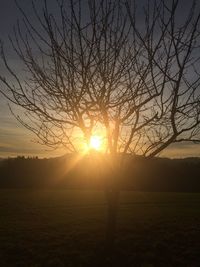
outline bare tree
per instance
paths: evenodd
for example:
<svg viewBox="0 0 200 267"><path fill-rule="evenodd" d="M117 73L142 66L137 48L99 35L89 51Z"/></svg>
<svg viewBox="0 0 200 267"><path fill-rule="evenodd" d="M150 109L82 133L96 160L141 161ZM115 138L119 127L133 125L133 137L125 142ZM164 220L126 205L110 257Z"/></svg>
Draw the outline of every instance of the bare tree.
<svg viewBox="0 0 200 267"><path fill-rule="evenodd" d="M199 7L195 0L190 6L184 20L179 15L181 1L176 0L166 1L146 1L143 9L137 5L139 1L89 0L85 6L82 1L57 1L60 16L49 11L46 0L43 10L39 12L33 2L33 11L37 21L35 25L19 5L23 18L22 22L16 25L13 36L10 40L13 49L21 62L25 71L19 74L9 64L2 43L1 50L1 56L10 76L6 78L0 75L1 85L0 91L9 101L23 108L26 116L14 116L26 127L36 134L41 143L54 147L65 146L67 151L77 151L81 142L76 140L82 135L87 144L95 130L100 128L105 131L106 147L106 153L116 159L120 158L120 163L115 163L114 170L123 163L127 153L139 154L149 158L156 156L171 144L184 141L195 142L200 142L200 76L199 67L200 29L199 25L200 17ZM108 189L108 220L107 235L108 240L114 240L119 190L115 179Z"/></svg>

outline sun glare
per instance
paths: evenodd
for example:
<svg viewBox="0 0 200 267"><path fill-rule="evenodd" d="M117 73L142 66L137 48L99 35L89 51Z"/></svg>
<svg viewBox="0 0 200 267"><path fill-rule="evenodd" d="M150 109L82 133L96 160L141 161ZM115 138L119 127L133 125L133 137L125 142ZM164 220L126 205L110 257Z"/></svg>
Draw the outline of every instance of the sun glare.
<svg viewBox="0 0 200 267"><path fill-rule="evenodd" d="M99 150L101 150L102 142L102 138L100 136L94 135L95 136L91 136L89 146L90 149Z"/></svg>

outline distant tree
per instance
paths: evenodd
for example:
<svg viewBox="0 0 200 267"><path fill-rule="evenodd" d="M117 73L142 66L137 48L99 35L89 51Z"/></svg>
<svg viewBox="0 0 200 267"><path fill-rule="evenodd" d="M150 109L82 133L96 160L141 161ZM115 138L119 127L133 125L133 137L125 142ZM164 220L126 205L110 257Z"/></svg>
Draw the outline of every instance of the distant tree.
<svg viewBox="0 0 200 267"><path fill-rule="evenodd" d="M199 69L200 53L200 29L199 25L200 15L198 2L193 1L183 19L180 13L183 1L174 0L166 1L162 0L144 1L144 9L140 5L140 1L104 0L72 1L57 1L59 13L51 13L45 0L43 8L40 13L33 1L33 11L36 20L35 24L19 5L18 7L23 16L22 22L16 24L13 35L10 39L12 47L23 67L24 72L19 73L10 65L2 41L1 50L1 57L10 77L0 76L1 84L0 91L10 102L23 108L25 115L14 115L21 124L36 134L41 143L54 147L65 146L67 151L79 151L80 142L76 140L82 136L88 144L92 134L100 128L106 131L106 153L110 154L115 165L113 169L116 173L116 177L108 188L108 217L107 238L111 243L114 239L119 191L116 181L119 173L117 166L121 166L127 153L139 154L149 158L157 155L171 144L184 141L195 142L200 142L200 73Z"/></svg>

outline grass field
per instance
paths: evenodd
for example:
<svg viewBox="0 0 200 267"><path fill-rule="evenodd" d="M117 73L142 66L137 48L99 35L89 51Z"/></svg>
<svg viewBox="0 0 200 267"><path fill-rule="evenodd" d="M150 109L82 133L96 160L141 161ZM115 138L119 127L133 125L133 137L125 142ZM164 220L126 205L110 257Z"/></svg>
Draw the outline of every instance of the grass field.
<svg viewBox="0 0 200 267"><path fill-rule="evenodd" d="M76 191L58 190L52 191L10 190L0 190L0 267L10 266L27 267L52 266L56 267L73 266L158 266L189 266L193 267L200 266L200 194L170 193L147 193L123 192L121 196L116 245L112 255L108 256L103 252L103 248L105 228L106 206L103 192L93 191Z"/></svg>

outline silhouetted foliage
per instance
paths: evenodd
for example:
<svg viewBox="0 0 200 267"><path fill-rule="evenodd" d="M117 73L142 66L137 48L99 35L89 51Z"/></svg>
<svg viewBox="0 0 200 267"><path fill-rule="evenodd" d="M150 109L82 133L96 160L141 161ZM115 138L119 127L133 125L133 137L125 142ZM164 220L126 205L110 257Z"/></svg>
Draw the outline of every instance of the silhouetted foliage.
<svg viewBox="0 0 200 267"><path fill-rule="evenodd" d="M112 178L112 174L107 169L104 161L100 162L99 157L92 160L93 163L91 167L91 159L87 157L83 158L73 167L73 163L79 155L68 155L60 158L48 159L43 159L19 157L2 161L0 165L0 188L21 188L34 187L45 188L52 187L73 189L71 188L82 189L104 189ZM166 191L189 192L200 192L200 159L198 158L175 159L159 158L148 160L143 157L139 157L128 155L127 156L124 169L119 174L119 185L121 190L150 191ZM103 172L99 172L100 168L102 168ZM103 167L99 165L103 163Z"/></svg>

